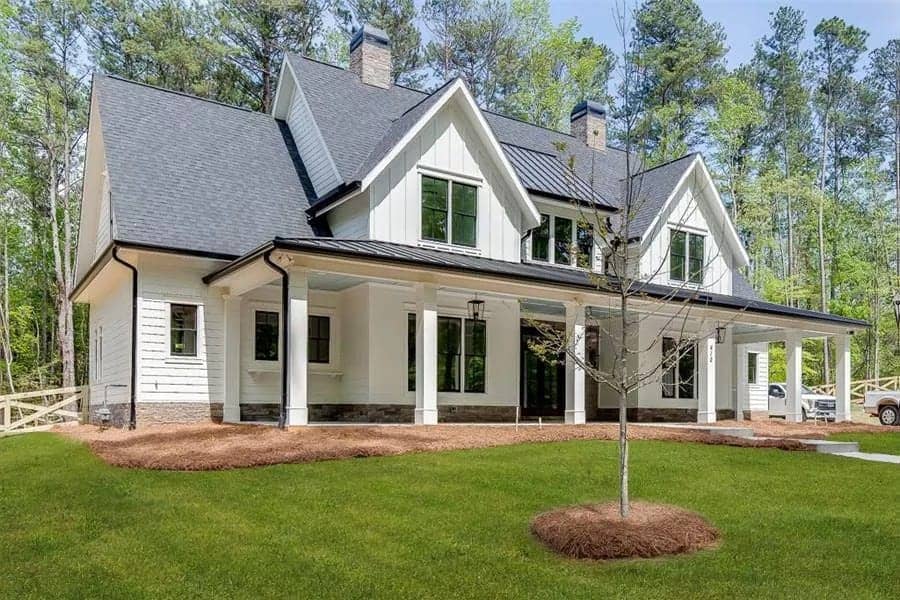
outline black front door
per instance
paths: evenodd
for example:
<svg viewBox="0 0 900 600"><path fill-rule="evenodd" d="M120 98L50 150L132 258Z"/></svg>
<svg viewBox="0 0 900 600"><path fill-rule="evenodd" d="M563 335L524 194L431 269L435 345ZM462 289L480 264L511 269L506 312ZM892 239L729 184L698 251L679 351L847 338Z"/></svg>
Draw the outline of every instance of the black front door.
<svg viewBox="0 0 900 600"><path fill-rule="evenodd" d="M540 334L536 328L523 323L521 327L521 383L520 400L523 417L563 417L565 408L565 353L560 354L552 364L537 356L529 347L529 340L540 340Z"/></svg>

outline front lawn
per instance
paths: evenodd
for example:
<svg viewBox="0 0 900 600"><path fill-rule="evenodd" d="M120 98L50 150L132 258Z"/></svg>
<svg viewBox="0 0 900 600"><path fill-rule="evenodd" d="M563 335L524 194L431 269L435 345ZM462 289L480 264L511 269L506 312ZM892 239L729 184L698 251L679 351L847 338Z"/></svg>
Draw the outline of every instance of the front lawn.
<svg viewBox="0 0 900 600"><path fill-rule="evenodd" d="M886 427L886 433L842 433L829 436L829 439L844 441L857 441L860 445L860 451L865 452L888 454L900 455L900 430L891 431Z"/></svg>
<svg viewBox="0 0 900 600"><path fill-rule="evenodd" d="M637 442L632 446L633 495L699 511L720 528L725 542L716 550L678 558L640 562L594 564L558 559L529 536L529 518L548 507L607 499L615 496L616 447L614 442L589 441L539 444L201 473L124 470L105 465L77 443L49 434L32 434L0 440L0 597L301 597L581 597L680 598L785 597L896 598L900 592L895 551L900 544L900 512L883 508L897 505L900 471L896 466L807 453L663 442Z"/></svg>

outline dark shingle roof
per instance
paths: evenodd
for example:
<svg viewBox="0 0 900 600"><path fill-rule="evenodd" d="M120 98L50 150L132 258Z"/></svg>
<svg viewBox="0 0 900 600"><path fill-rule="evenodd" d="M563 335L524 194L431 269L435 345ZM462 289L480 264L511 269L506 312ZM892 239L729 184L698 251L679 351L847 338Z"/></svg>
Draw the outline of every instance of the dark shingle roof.
<svg viewBox="0 0 900 600"><path fill-rule="evenodd" d="M433 267L445 270L490 275L515 280L597 291L599 282L586 272L573 269L562 269L549 265L533 263L513 263L506 261L376 240L356 240L325 238L276 239L204 278L205 283L210 283L252 260L269 248L314 252L332 256L340 256ZM772 303L750 298L704 292L656 284L642 283L635 293L667 301L684 301L694 304L757 313L796 317L866 328L867 323L860 320ZM613 290L616 283L613 278L608 278L606 285Z"/></svg>
<svg viewBox="0 0 900 600"><path fill-rule="evenodd" d="M629 230L633 236L642 236L649 228L680 180L684 173L697 157L697 153L692 153L650 169L636 173L632 178L632 188L636 198L634 214Z"/></svg>
<svg viewBox="0 0 900 600"><path fill-rule="evenodd" d="M275 236L314 236L306 218L305 174L299 161L287 126L270 116L112 77L98 75L94 77L93 92L99 106L115 222L115 239L119 241L238 256Z"/></svg>
<svg viewBox="0 0 900 600"><path fill-rule="evenodd" d="M737 270L732 270L732 295L743 298L755 300L760 300L760 297L747 279Z"/></svg>

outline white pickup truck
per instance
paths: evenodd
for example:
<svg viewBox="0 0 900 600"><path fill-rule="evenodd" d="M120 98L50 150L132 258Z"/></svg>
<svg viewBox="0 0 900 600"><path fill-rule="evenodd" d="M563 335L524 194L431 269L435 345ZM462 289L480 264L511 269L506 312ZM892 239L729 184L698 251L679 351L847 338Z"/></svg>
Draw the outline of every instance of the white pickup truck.
<svg viewBox="0 0 900 600"><path fill-rule="evenodd" d="M882 425L895 426L900 426L900 392L894 391L870 391L865 393L864 408L865 412L871 415L878 417Z"/></svg>

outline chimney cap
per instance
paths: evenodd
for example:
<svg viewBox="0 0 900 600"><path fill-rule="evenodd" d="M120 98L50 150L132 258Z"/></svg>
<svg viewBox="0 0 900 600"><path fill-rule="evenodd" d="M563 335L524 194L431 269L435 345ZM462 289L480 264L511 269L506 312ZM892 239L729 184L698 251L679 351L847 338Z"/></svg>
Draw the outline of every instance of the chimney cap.
<svg viewBox="0 0 900 600"><path fill-rule="evenodd" d="M350 43L350 50L351 52L363 42L364 40L386 48L390 47L390 38L386 32L369 24L365 24L357 30L352 37Z"/></svg>
<svg viewBox="0 0 900 600"><path fill-rule="evenodd" d="M586 100L577 104L570 113L570 120L574 120L588 114L604 117L606 116L606 108L598 102Z"/></svg>

